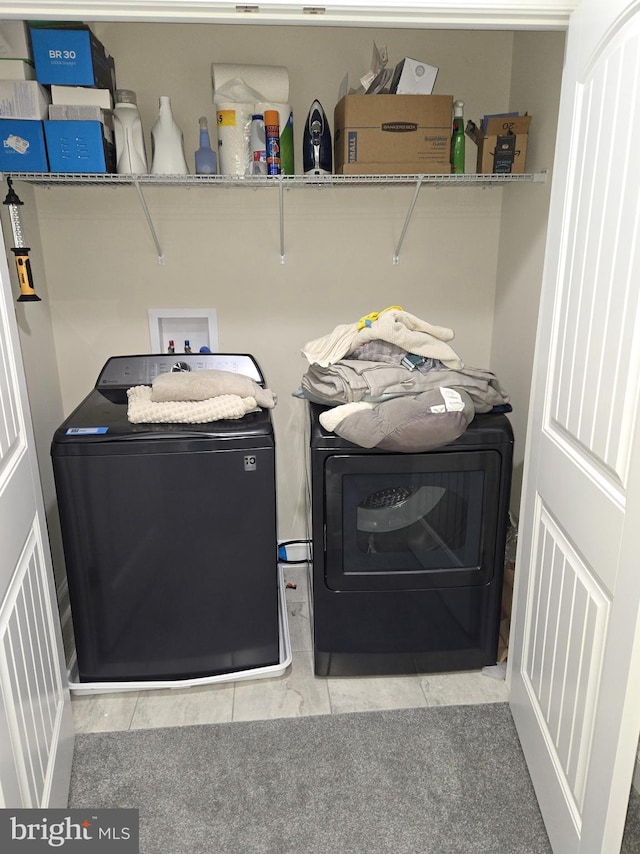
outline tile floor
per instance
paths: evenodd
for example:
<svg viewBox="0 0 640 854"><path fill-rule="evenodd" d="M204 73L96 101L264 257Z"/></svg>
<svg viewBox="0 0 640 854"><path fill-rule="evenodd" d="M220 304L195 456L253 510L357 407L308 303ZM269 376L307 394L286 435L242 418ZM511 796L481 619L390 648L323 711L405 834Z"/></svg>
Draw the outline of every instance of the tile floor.
<svg viewBox="0 0 640 854"><path fill-rule="evenodd" d="M508 694L505 682L478 672L471 672L384 677L322 678L314 677L307 569L304 565L285 567L285 581L296 583L296 589L286 589L292 656L292 663L283 676L179 689L152 690L98 694L72 695L76 732L92 732L188 725L314 715L335 714L357 711L506 701Z"/></svg>

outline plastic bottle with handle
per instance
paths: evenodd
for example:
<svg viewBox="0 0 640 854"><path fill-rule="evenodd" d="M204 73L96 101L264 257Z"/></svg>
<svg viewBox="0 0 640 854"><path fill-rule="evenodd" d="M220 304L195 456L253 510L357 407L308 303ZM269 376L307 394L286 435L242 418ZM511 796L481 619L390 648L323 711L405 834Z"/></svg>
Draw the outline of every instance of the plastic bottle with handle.
<svg viewBox="0 0 640 854"><path fill-rule="evenodd" d="M142 125L137 105L136 93L132 90L118 89L116 93L116 101L113 113L113 117L117 164L116 168L118 174L147 174L147 160Z"/></svg>
<svg viewBox="0 0 640 854"><path fill-rule="evenodd" d="M453 124L451 142L451 154L450 158L451 166L451 170L453 174L464 174L465 170L465 147L464 120L463 116L464 102L460 100L455 100L453 107Z"/></svg>

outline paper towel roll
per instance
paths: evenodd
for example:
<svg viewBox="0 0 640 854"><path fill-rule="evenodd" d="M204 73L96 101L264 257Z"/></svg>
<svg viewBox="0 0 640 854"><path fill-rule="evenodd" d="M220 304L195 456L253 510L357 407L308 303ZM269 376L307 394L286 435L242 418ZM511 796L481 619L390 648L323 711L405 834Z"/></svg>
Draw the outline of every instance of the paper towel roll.
<svg viewBox="0 0 640 854"><path fill-rule="evenodd" d="M263 99L286 103L289 98L289 81L288 68L281 66L257 65L234 63L212 63L211 69L213 89L214 93L230 80L234 78L240 78L249 86L259 92Z"/></svg>
<svg viewBox="0 0 640 854"><path fill-rule="evenodd" d="M218 161L220 174L235 175L242 175L249 174L251 161L250 142L251 121L254 110L254 103L222 102L216 105L216 110L218 137Z"/></svg>
<svg viewBox="0 0 640 854"><path fill-rule="evenodd" d="M280 154L282 174L294 174L293 129L293 117L290 104L279 102L269 102L265 101L256 103L255 108L256 112L264 114L265 110L275 110L278 112L280 133Z"/></svg>

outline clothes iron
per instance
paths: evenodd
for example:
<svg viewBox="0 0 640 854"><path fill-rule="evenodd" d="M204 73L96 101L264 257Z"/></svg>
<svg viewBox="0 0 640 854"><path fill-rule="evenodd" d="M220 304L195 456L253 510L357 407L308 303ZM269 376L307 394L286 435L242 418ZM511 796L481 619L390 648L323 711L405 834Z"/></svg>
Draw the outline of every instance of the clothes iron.
<svg viewBox="0 0 640 854"><path fill-rule="evenodd" d="M305 127L303 139L303 166L304 174L314 174L319 175L332 173L332 145L331 134L327 118L319 101L315 99L310 108Z"/></svg>

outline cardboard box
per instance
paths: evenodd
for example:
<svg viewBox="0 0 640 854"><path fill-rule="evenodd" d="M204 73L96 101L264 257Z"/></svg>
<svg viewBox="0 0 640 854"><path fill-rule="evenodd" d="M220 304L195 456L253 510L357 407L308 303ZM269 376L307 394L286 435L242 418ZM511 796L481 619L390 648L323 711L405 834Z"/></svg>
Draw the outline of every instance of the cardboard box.
<svg viewBox="0 0 640 854"><path fill-rule="evenodd" d="M441 174L450 172L450 146L453 98L449 95L346 95L337 103L334 116L335 139L334 144L335 174Z"/></svg>
<svg viewBox="0 0 640 854"><path fill-rule="evenodd" d="M438 68L419 61L406 57L396 65L389 89L391 94L431 94L437 77Z"/></svg>
<svg viewBox="0 0 640 854"><path fill-rule="evenodd" d="M103 45L88 28L59 29L44 27L31 27L32 54L39 83L94 87L115 90L115 68L113 60L108 55Z"/></svg>
<svg viewBox="0 0 640 854"><path fill-rule="evenodd" d="M47 118L50 96L46 89L36 81L0 80L0 118L10 118L39 120Z"/></svg>
<svg viewBox="0 0 640 854"><path fill-rule="evenodd" d="M528 137L531 115L519 116L507 115L490 117L479 126L471 121L467 123L466 133L478 146L476 171L480 174L521 174L525 172Z"/></svg>
<svg viewBox="0 0 640 854"><path fill-rule="evenodd" d="M53 104L49 106L49 114L48 118L53 121L99 121L109 129L113 134L113 113L110 111L106 111L97 106L83 105L57 105Z"/></svg>
<svg viewBox="0 0 640 854"><path fill-rule="evenodd" d="M64 105L81 106L86 105L97 106L103 109L113 109L113 99L111 90L92 87L84 87L51 85L51 103L55 105Z"/></svg>
<svg viewBox="0 0 640 854"><path fill-rule="evenodd" d="M37 120L3 119L0 123L0 171L13 172L48 172L48 165L43 127L43 123Z"/></svg>
<svg viewBox="0 0 640 854"><path fill-rule="evenodd" d="M29 60L15 59L8 59L0 58L0 80L35 80L35 69L33 64Z"/></svg>
<svg viewBox="0 0 640 854"><path fill-rule="evenodd" d="M7 59L16 59L31 60L32 57L28 26L25 22L17 20L4 20L0 22L0 57Z"/></svg>
<svg viewBox="0 0 640 854"><path fill-rule="evenodd" d="M116 173L115 145L108 140L108 130L98 121L49 121L44 122L45 135L51 172L72 173Z"/></svg>

